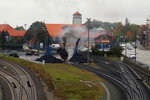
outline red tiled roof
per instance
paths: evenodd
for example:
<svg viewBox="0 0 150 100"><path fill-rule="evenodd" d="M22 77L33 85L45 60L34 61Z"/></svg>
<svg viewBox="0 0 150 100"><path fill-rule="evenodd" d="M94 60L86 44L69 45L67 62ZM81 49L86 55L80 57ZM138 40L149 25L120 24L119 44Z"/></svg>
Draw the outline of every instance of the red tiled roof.
<svg viewBox="0 0 150 100"><path fill-rule="evenodd" d="M63 33L63 27L67 26L76 27L84 26L81 24L82 25L72 24L45 24L46 27L48 31L49 35L51 35L53 37L59 37L63 34L60 33ZM104 34L99 32L97 33L93 33L92 31L92 33L88 35L92 38L97 38L95 37L99 36ZM84 36L87 37L87 32L88 34L87 30L84 30L86 31L81 33L84 38Z"/></svg>
<svg viewBox="0 0 150 100"><path fill-rule="evenodd" d="M103 33L97 32L99 33L94 33L90 34L91 39L92 38L95 38L101 35L103 35Z"/></svg>
<svg viewBox="0 0 150 100"><path fill-rule="evenodd" d="M82 15L78 12L76 12L72 15Z"/></svg>
<svg viewBox="0 0 150 100"><path fill-rule="evenodd" d="M0 24L0 31L5 31L12 30L16 30L10 26L11 25L5 24Z"/></svg>
<svg viewBox="0 0 150 100"><path fill-rule="evenodd" d="M60 36L62 31L63 31L63 27L67 26L76 27L81 26L83 25L71 24L45 24L46 27L49 33L49 35L53 36L54 37L59 37Z"/></svg>
<svg viewBox="0 0 150 100"><path fill-rule="evenodd" d="M24 35L26 31L24 30L8 30L9 35L12 36L24 36Z"/></svg>
<svg viewBox="0 0 150 100"><path fill-rule="evenodd" d="M24 30L17 30L10 26L11 25L5 24L0 24L0 31L8 31L10 37L11 36L24 36L24 35L26 31Z"/></svg>

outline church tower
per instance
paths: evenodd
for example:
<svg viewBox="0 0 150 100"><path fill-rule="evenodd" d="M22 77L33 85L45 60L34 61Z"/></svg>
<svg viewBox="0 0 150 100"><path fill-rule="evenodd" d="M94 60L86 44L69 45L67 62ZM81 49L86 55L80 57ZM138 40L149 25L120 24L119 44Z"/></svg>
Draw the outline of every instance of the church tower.
<svg viewBox="0 0 150 100"><path fill-rule="evenodd" d="M73 24L82 24L82 14L78 13L80 12L75 12L73 15Z"/></svg>

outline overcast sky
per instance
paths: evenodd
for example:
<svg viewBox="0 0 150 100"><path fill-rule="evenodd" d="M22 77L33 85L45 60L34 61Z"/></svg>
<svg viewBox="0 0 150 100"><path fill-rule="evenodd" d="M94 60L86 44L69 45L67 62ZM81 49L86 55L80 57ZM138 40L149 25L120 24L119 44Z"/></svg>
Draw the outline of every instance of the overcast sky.
<svg viewBox="0 0 150 100"><path fill-rule="evenodd" d="M90 18L95 19L102 21L119 22L119 21L124 22L125 18L127 17L131 23L141 24L145 24L146 23L146 19L150 14L150 0L0 0L0 24L6 23L11 25L14 27L17 25L22 25L27 24L27 26L29 26L35 21L45 21L45 23L55 24L71 24L72 22L72 14L77 11L78 11L82 14L83 22L83 24L86 20L86 18Z"/></svg>

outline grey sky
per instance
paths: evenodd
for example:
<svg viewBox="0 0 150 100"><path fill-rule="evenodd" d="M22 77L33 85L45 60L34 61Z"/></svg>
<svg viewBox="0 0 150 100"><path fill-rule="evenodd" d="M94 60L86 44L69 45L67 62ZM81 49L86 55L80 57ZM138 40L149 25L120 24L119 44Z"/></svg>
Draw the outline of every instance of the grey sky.
<svg viewBox="0 0 150 100"><path fill-rule="evenodd" d="M71 24L72 22L72 14L77 11L81 12L83 16L83 24L86 20L86 18L90 17L90 18L99 20L104 21L116 22L120 21L124 22L124 20L127 16L131 23L141 24L145 24L146 23L146 19L150 14L150 0L1 0L0 3L0 24L6 23L6 22L14 27L17 25L22 25L27 24L28 26L35 21L45 21L45 23L54 23Z"/></svg>

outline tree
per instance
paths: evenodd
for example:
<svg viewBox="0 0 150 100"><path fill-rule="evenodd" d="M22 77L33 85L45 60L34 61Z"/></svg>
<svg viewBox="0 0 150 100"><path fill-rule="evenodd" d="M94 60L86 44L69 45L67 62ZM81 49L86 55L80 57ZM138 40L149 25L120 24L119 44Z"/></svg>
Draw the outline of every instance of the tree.
<svg viewBox="0 0 150 100"><path fill-rule="evenodd" d="M33 23L32 24L25 34L24 36L27 41L30 41L31 40L35 43L44 43L46 38L50 35L49 34L46 28L45 23L37 21Z"/></svg>
<svg viewBox="0 0 150 100"><path fill-rule="evenodd" d="M130 30L132 33L132 41L136 41L135 40L137 36L140 32L140 26L135 24L131 24L130 26Z"/></svg>
<svg viewBox="0 0 150 100"><path fill-rule="evenodd" d="M9 40L9 35L8 31L2 31L1 34L0 38L1 36L2 49L4 50L6 47Z"/></svg>
<svg viewBox="0 0 150 100"><path fill-rule="evenodd" d="M18 26L14 29L19 30L25 30L23 26Z"/></svg>
<svg viewBox="0 0 150 100"><path fill-rule="evenodd" d="M107 30L110 30L113 25L114 24L109 22L105 22L99 21L94 19L94 20L89 22L89 27L90 29L95 28L101 27ZM85 23L86 27L88 25L88 21L86 21Z"/></svg>
<svg viewBox="0 0 150 100"><path fill-rule="evenodd" d="M130 25L130 23L127 17L125 20L125 25L126 27Z"/></svg>
<svg viewBox="0 0 150 100"><path fill-rule="evenodd" d="M0 47L2 47L3 42L2 39L3 41L2 32L0 32L0 33Z"/></svg>
<svg viewBox="0 0 150 100"><path fill-rule="evenodd" d="M122 53L123 49L121 46L117 45L118 46L111 46L110 51L112 54L118 57L120 57Z"/></svg>
<svg viewBox="0 0 150 100"><path fill-rule="evenodd" d="M123 27L123 31L122 29L123 34L123 38L124 42L127 42L127 33L131 32L130 31L130 23L127 17L125 20L125 25Z"/></svg>
<svg viewBox="0 0 150 100"><path fill-rule="evenodd" d="M114 39L118 41L116 42L124 40L122 39L123 37L123 24L120 22L115 22L117 23L113 23L113 27Z"/></svg>
<svg viewBox="0 0 150 100"><path fill-rule="evenodd" d="M122 24L122 22L113 22L115 23L105 22L99 21L94 19L93 21L90 21L89 26L90 29L95 28L101 27L106 30L112 30L114 35L114 41L118 42L119 41L123 42L126 41L134 41L135 39L135 38L139 32L140 31L140 27L138 25L134 24L130 24L130 22L128 18L126 18L125 21L125 25ZM85 24L87 27L87 22ZM113 26L113 30L112 28Z"/></svg>
<svg viewBox="0 0 150 100"><path fill-rule="evenodd" d="M125 24L123 28L123 32L125 36L126 34L130 29L129 26L130 28L130 23L127 17L125 20Z"/></svg>
<svg viewBox="0 0 150 100"><path fill-rule="evenodd" d="M129 20L128 19L127 17L125 20L125 24L123 28L123 32L125 37L126 35L126 39L129 41L135 41L135 40L137 36L140 32L140 26L139 26L135 24L130 24Z"/></svg>

